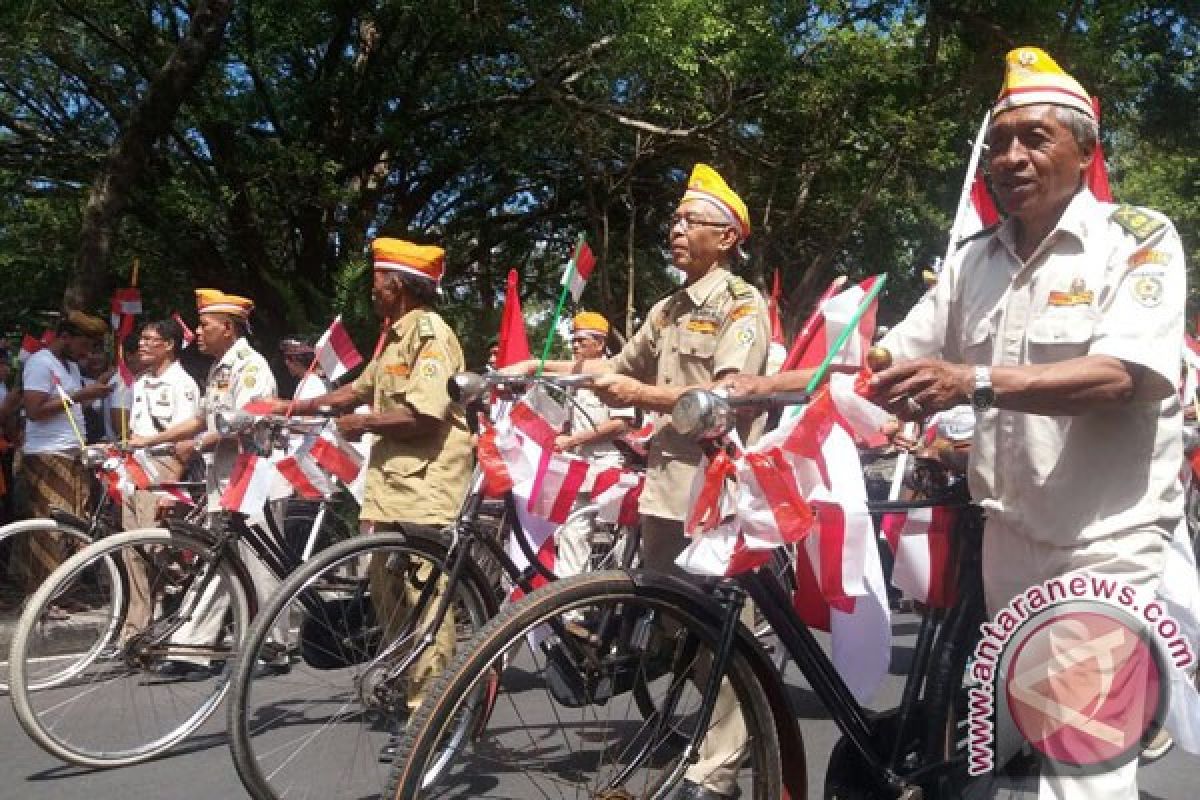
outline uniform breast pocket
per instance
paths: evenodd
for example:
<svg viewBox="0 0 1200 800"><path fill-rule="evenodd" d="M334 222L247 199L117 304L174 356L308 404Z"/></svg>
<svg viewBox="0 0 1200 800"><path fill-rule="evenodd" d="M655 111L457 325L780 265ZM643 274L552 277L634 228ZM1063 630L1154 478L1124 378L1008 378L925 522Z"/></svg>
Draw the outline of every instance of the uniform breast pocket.
<svg viewBox="0 0 1200 800"><path fill-rule="evenodd" d="M970 364L993 364L993 346L994 332L992 322L987 319L982 319L964 329L962 340L962 351L965 363Z"/></svg>
<svg viewBox="0 0 1200 800"><path fill-rule="evenodd" d="M681 356L704 360L713 358L716 350L717 339L715 332L711 333L685 330L679 337L679 350Z"/></svg>
<svg viewBox="0 0 1200 800"><path fill-rule="evenodd" d="M1091 312L1085 313L1057 314L1053 313L1040 315L1031 321L1027 334L1029 360L1033 363L1051 363L1086 355L1090 346L1096 322Z"/></svg>

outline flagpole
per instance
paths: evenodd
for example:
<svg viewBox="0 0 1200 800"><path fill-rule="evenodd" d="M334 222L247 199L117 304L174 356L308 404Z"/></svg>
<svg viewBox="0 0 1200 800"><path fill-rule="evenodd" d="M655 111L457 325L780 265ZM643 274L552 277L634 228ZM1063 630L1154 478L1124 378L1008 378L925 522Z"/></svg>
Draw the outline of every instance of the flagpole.
<svg viewBox="0 0 1200 800"><path fill-rule="evenodd" d="M577 261L585 239L585 234L580 233L572 256L562 282L562 287L550 328L547 335L536 374L539 378L542 374L556 333L558 323L565 303L566 297L570 290L571 279L575 273Z"/></svg>
<svg viewBox="0 0 1200 800"><path fill-rule="evenodd" d="M128 443L129 409L123 405L120 409L121 432L122 445ZM127 367L123 341L118 340L116 348L118 360L118 380L124 386L124 379L120 374L121 366ZM135 256L132 263L130 283L131 288L137 288L138 275L140 266L140 258ZM132 404L132 390L126 400Z"/></svg>
<svg viewBox="0 0 1200 800"><path fill-rule="evenodd" d="M806 392L812 393L824 378L832 362L841 350L848 338L857 331L858 323L882 290L887 280L887 273L877 275L873 286L867 293L863 300L845 327L830 348L823 361L814 374L806 387Z"/></svg>
<svg viewBox="0 0 1200 800"><path fill-rule="evenodd" d="M61 382L57 376L53 376L53 382L61 401L68 420L80 444L81 449L86 448L86 440L79 427L71 411L71 405L75 404L67 394L63 388Z"/></svg>
<svg viewBox="0 0 1200 800"><path fill-rule="evenodd" d="M955 218L952 225L944 263L948 263L957 248L958 235L963 223L964 212L978 169L985 137L991 118L990 108L985 114L976 137L971 155L968 163L966 175L961 191Z"/></svg>

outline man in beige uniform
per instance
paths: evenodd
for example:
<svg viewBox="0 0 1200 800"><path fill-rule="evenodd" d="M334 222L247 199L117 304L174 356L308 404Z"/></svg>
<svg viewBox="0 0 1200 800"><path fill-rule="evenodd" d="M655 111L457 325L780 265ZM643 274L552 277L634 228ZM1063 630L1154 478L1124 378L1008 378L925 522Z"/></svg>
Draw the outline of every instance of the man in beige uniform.
<svg viewBox="0 0 1200 800"><path fill-rule="evenodd" d="M653 306L646 321L613 361L586 361L582 370L598 375L592 390L609 405L663 413L650 446L646 485L640 499L643 562L652 569L679 572L674 560L687 545L683 530L692 480L703 456L699 445L673 429L669 414L676 400L691 386L712 386L718 379L739 372L762 373L769 344L769 318L765 301L757 290L728 271L738 245L751 232L746 205L711 167L698 163L671 222L670 240L672 264L687 275L685 285ZM747 733L727 682L713 714L713 726L702 745L699 760L689 768L675 800L719 800L734 796L736 777ZM562 373L575 370L575 362L547 362L546 371ZM738 430L747 442L751 434L750 423L742 423ZM534 364L514 365L516 371L532 371Z"/></svg>
<svg viewBox="0 0 1200 800"><path fill-rule="evenodd" d="M971 401L977 421L969 462L971 495L988 510L983 559L985 594L992 614L1032 585L1080 569L1114 576L1141 589L1153 590L1163 566L1167 541L1181 518L1181 416L1177 385L1186 293L1184 260L1179 238L1169 220L1150 210L1099 203L1082 179L1094 153L1097 125L1086 92L1041 50L1021 47L1008 55L1008 72L987 137L992 181L1008 219L967 244L947 267L932 294L880 342L901 363L875 377L876 395L898 414L909 419ZM1040 798L1136 798L1136 759L1110 772L1086 776L1053 775L1051 762L1044 762Z"/></svg>
<svg viewBox="0 0 1200 800"><path fill-rule="evenodd" d="M353 383L323 395L295 402L295 414L313 413L323 407L349 410L367 402L370 413L351 413L338 418L339 429L352 441L369 432L380 436L372 447L360 519L374 529L415 524L440 528L454 521L464 498L472 467L471 445L462 409L451 401L446 391L447 377L466 368L457 336L432 308L445 265L442 248L418 245L398 239L380 238L373 241L374 269L372 297L376 312L389 322L382 351ZM402 572L388 571L386 559L376 558L371 566L371 593L377 614L389 633L405 622L403 613L420 595L421 574L413 582ZM410 711L420 705L431 678L444 669L453 655L455 622L451 612L438 632L436 642L409 668L407 701ZM394 756L395 742L391 742L380 756L386 760Z"/></svg>

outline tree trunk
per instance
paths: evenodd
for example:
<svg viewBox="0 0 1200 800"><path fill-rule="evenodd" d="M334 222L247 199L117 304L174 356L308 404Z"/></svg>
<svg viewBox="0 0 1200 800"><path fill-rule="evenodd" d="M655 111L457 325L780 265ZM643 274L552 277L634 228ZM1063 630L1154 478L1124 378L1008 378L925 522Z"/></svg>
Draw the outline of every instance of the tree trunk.
<svg viewBox="0 0 1200 800"><path fill-rule="evenodd" d="M129 117L128 123L109 152L106 162L94 180L83 215L79 250L73 273L65 291L64 304L66 308L93 309L102 304L112 284L109 262L118 228L134 188L147 171L152 150L157 141L169 131L180 107L202 74L221 42L234 0L199 0L192 15L188 29Z"/></svg>

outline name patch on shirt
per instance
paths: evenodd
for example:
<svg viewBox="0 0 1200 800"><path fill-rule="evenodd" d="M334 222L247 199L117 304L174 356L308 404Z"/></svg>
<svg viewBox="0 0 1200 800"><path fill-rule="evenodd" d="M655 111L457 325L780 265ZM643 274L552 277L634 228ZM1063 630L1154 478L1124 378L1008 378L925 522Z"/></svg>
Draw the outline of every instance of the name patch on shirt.
<svg viewBox="0 0 1200 800"><path fill-rule="evenodd" d="M1134 268L1146 265L1155 265L1166 266L1170 261L1170 255L1162 250L1148 249L1133 254L1129 260L1129 266Z"/></svg>
<svg viewBox="0 0 1200 800"><path fill-rule="evenodd" d="M399 363L397 364L390 364L385 366L384 369L387 374L403 378L408 376L411 370L408 364Z"/></svg>
<svg viewBox="0 0 1200 800"><path fill-rule="evenodd" d="M1072 282L1068 291L1050 291L1048 298L1048 305L1054 307L1087 306L1092 304L1094 300L1094 292L1088 289L1082 278L1076 278Z"/></svg>
<svg viewBox="0 0 1200 800"><path fill-rule="evenodd" d="M710 335L716 335L718 328L716 321L706 319L691 319L686 324L685 329L690 332L695 332Z"/></svg>

